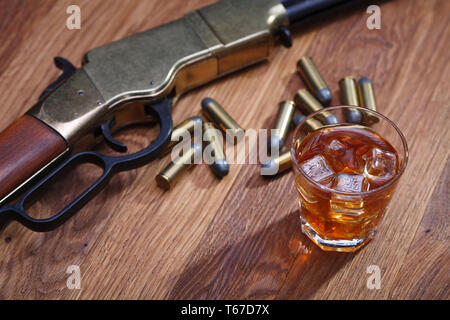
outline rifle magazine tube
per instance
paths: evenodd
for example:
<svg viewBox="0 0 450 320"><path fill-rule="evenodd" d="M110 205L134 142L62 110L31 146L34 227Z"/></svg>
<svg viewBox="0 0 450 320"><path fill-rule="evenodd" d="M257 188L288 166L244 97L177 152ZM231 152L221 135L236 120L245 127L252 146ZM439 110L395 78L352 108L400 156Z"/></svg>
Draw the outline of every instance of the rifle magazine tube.
<svg viewBox="0 0 450 320"><path fill-rule="evenodd" d="M240 136L244 134L244 130L223 108L220 104L211 98L206 98L202 100L202 109L203 113L207 118L213 122L222 130L226 133L228 132L236 136Z"/></svg>
<svg viewBox="0 0 450 320"><path fill-rule="evenodd" d="M221 178L225 176L229 173L229 164L226 158L223 147L222 136L216 128L213 123L208 122L204 124L204 139L207 145L205 151L206 151L208 147L211 148L211 154L214 158L214 162L210 165L214 173L217 177Z"/></svg>
<svg viewBox="0 0 450 320"><path fill-rule="evenodd" d="M166 149L160 156L160 158L170 153L174 146L181 142L183 136L184 136L188 133L191 137L194 133L195 127L202 128L203 122L202 118L197 116L193 116L185 120L178 125L173 129L169 143Z"/></svg>
<svg viewBox="0 0 450 320"><path fill-rule="evenodd" d="M312 59L308 56L304 56L298 61L297 66L297 70L305 83L309 89L315 97L322 105L326 107L330 105L332 100L332 95L330 90L328 86L319 72Z"/></svg>
<svg viewBox="0 0 450 320"><path fill-rule="evenodd" d="M354 78L349 76L342 78L339 82L341 97L341 103L346 106L360 106L356 86L356 82ZM362 114L357 109L349 108L345 110L345 115L348 122L357 124L361 123L362 119Z"/></svg>
<svg viewBox="0 0 450 320"><path fill-rule="evenodd" d="M280 150L283 146L287 137L292 119L295 109L295 103L292 101L284 101L280 103L278 112L274 127L276 133L270 136L268 142L268 147L270 150L274 149Z"/></svg>
<svg viewBox="0 0 450 320"><path fill-rule="evenodd" d="M360 103L362 107L364 107L373 111L377 111L375 96L372 83L368 78L364 77L358 81L358 85L357 89ZM372 124L378 122L379 120L378 118L367 112L363 112L363 121L368 124Z"/></svg>
<svg viewBox="0 0 450 320"><path fill-rule="evenodd" d="M202 152L202 148L201 144L197 143L193 143L189 149L180 157L176 160L171 162L162 172L157 175L155 179L158 186L165 190L169 190L174 184L182 172L189 168L194 164L194 160L197 155Z"/></svg>
<svg viewBox="0 0 450 320"><path fill-rule="evenodd" d="M290 149L283 151L278 157L276 157L272 158L261 166L261 175L264 176L273 176L285 171L291 168L292 166Z"/></svg>
<svg viewBox="0 0 450 320"><path fill-rule="evenodd" d="M309 114L325 109L320 103L308 90L303 88L297 91L295 95L294 100L296 105L303 114ZM320 112L317 116L322 123L327 124L337 124L338 120L335 115L329 112L324 110L324 111Z"/></svg>

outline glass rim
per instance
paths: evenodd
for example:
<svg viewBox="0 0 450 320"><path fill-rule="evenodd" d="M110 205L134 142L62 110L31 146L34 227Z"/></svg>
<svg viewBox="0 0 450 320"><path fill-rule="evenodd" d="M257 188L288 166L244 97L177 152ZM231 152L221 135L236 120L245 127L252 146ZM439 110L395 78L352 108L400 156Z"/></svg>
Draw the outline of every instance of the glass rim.
<svg viewBox="0 0 450 320"><path fill-rule="evenodd" d="M408 146L405 138L403 134L396 124L384 115L376 111L367 108L356 106L350 106L342 105L340 106L326 107L326 108L319 110L305 117L297 126L294 130L291 145L291 160L302 175L313 185L324 191L347 196L364 196L380 192L394 183L401 177L406 168L408 162L409 154ZM341 191L330 188L315 181L304 172L300 166L295 156L295 151L294 146L296 142L296 136L301 127L305 124L307 120L314 118L318 114L324 111L328 111L342 109L346 108L351 108L363 111L367 113L371 113L387 121L397 132L401 139L405 153L405 157L402 166L395 176L385 184L372 190L355 193Z"/></svg>

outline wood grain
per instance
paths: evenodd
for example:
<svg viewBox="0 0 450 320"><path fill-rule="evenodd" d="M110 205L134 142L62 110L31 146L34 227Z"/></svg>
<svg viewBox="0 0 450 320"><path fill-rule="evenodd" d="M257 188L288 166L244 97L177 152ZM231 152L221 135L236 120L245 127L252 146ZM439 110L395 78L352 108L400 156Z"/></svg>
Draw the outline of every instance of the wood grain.
<svg viewBox="0 0 450 320"><path fill-rule="evenodd" d="M304 26L294 36L292 49L277 48L271 61L227 77L189 93L179 101L173 112L175 124L200 112L200 102L205 96L215 97L244 128L269 128L274 120L279 101L292 98L296 90L304 85L294 70L297 60L304 55L311 55L334 93L333 105L338 104L338 79L348 75L373 79L379 110L397 123L408 141L410 152L409 164L373 241L355 254L326 253L320 250L301 233L292 174L286 173L274 179L262 179L257 165L232 165L229 176L218 181L206 164L195 167L169 192L162 192L153 179L169 160L165 158L139 169L116 176L102 193L60 229L46 234L33 233L17 224L11 224L1 232L0 298L85 299L100 298L137 299L197 298L282 299L449 299L449 262L448 175L449 135L450 31L450 2L445 0L412 1L400 0L380 3L382 25L380 30L367 30L365 8ZM33 105L42 89L60 74L52 64L53 55L66 57L78 66L84 53L90 49L172 20L214 1L119 1L79 0L82 13L82 26L80 30L65 29L66 9L72 2L44 0L23 2L14 0L0 2L0 85L0 128L5 128ZM81 290L69 290L66 285L68 265L80 265L82 279ZM368 265L377 265L382 269L381 290L369 290L366 285ZM148 142L146 135L127 134L123 138L126 143L137 148ZM55 201L64 195L55 193Z"/></svg>
<svg viewBox="0 0 450 320"><path fill-rule="evenodd" d="M66 144L63 138L49 127L40 121L28 115L24 115L17 120L6 129L0 133L0 182L0 199L6 196L36 172L63 153L67 148Z"/></svg>

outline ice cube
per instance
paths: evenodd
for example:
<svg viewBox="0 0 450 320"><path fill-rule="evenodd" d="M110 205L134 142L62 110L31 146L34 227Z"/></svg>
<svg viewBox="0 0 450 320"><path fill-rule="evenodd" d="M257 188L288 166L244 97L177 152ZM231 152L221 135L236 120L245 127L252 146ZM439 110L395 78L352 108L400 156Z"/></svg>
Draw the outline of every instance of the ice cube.
<svg viewBox="0 0 450 320"><path fill-rule="evenodd" d="M345 153L346 149L346 147L343 143L338 140L334 139L325 147L325 152L330 156L337 157L335 156L340 156Z"/></svg>
<svg viewBox="0 0 450 320"><path fill-rule="evenodd" d="M353 174L339 173L333 180L332 188L339 191L351 193L357 193L367 191L369 188L369 184L367 180L364 175L360 174Z"/></svg>
<svg viewBox="0 0 450 320"><path fill-rule="evenodd" d="M360 155L358 156L354 148L349 148L346 146L343 153L338 156L330 156L329 157L327 153L327 159L335 171L340 173L355 174L362 174L364 171L364 162Z"/></svg>
<svg viewBox="0 0 450 320"><path fill-rule="evenodd" d="M385 183L389 180L395 175L397 168L397 158L394 153L377 148L373 148L361 157L365 160L365 165L364 172L367 177L370 181L378 186Z"/></svg>
<svg viewBox="0 0 450 320"><path fill-rule="evenodd" d="M330 167L324 157L320 155L317 155L301 163L301 167L308 176L315 181L325 185L329 184L332 180L335 174L335 173Z"/></svg>

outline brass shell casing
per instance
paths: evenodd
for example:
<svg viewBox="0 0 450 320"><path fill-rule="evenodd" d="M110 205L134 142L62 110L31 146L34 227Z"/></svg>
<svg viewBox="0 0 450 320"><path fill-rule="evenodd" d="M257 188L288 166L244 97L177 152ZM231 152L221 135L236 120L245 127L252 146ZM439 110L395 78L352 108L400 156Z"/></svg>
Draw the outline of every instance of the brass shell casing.
<svg viewBox="0 0 450 320"><path fill-rule="evenodd" d="M301 76L308 88L323 106L329 106L331 102L332 98L331 92L328 86L323 78L319 72L312 59L308 56L304 56L298 61L297 66L297 70Z"/></svg>
<svg viewBox="0 0 450 320"><path fill-rule="evenodd" d="M316 98L306 89L302 88L303 89L298 90L295 96L294 100L296 105L302 113L307 114L305 115L325 109ZM317 115L318 119L324 124L337 124L338 120L333 114L327 111L323 111Z"/></svg>
<svg viewBox="0 0 450 320"><path fill-rule="evenodd" d="M290 149L283 151L278 157L276 157L272 158L268 161L263 164L261 168L261 175L265 176L274 175L278 174L287 170L291 168L292 166Z"/></svg>
<svg viewBox="0 0 450 320"><path fill-rule="evenodd" d="M352 77L344 77L339 81L339 85L341 92L341 103L345 105L352 106L360 106L357 92L356 83L355 79Z"/></svg>
<svg viewBox="0 0 450 320"><path fill-rule="evenodd" d="M221 178L225 176L229 173L229 165L225 155L223 146L222 135L217 130L213 123L209 122L204 123L204 140L208 142L205 143L212 148L212 154L214 158L214 162L210 165L215 175Z"/></svg>
<svg viewBox="0 0 450 320"><path fill-rule="evenodd" d="M207 118L215 123L219 128L225 132L229 130L231 134L238 136L244 133L243 129L223 108L219 103L214 100L210 98L206 98L202 100L202 109L203 113Z"/></svg>
<svg viewBox="0 0 450 320"><path fill-rule="evenodd" d="M272 148L280 150L284 144L287 137L292 119L295 109L295 103L292 101L284 101L280 103L278 112L274 127L276 133L270 136L268 143L268 147L271 151Z"/></svg>
<svg viewBox="0 0 450 320"><path fill-rule="evenodd" d="M307 126L313 131L317 130L323 127L324 125L319 121L315 119L308 119L306 122Z"/></svg>
<svg viewBox="0 0 450 320"><path fill-rule="evenodd" d="M175 161L173 161L162 171L157 175L155 179L159 187L165 190L169 190L173 185L182 172L189 168L194 164L194 160L197 154L202 152L202 146L197 143L193 143L189 149L181 156Z"/></svg>
<svg viewBox="0 0 450 320"><path fill-rule="evenodd" d="M343 78L339 81L340 92L341 96L341 104L348 106L360 106L356 85L356 80L352 77L348 76ZM356 109L348 108L345 113L347 120L351 123L361 123L362 119L362 114Z"/></svg>
<svg viewBox="0 0 450 320"><path fill-rule="evenodd" d="M194 133L195 128L198 127L201 129L203 124L203 120L199 117L195 116L185 120L178 125L173 129L169 143L166 149L162 154L161 157L168 154L173 148L173 147L179 143L181 139L186 133L187 132L192 136Z"/></svg>
<svg viewBox="0 0 450 320"><path fill-rule="evenodd" d="M372 82L368 78L362 77L358 82L358 88L357 86L358 95L361 106L377 112L377 107ZM363 113L363 117L365 122L369 123L369 124L378 122L379 120L378 118L369 113Z"/></svg>

